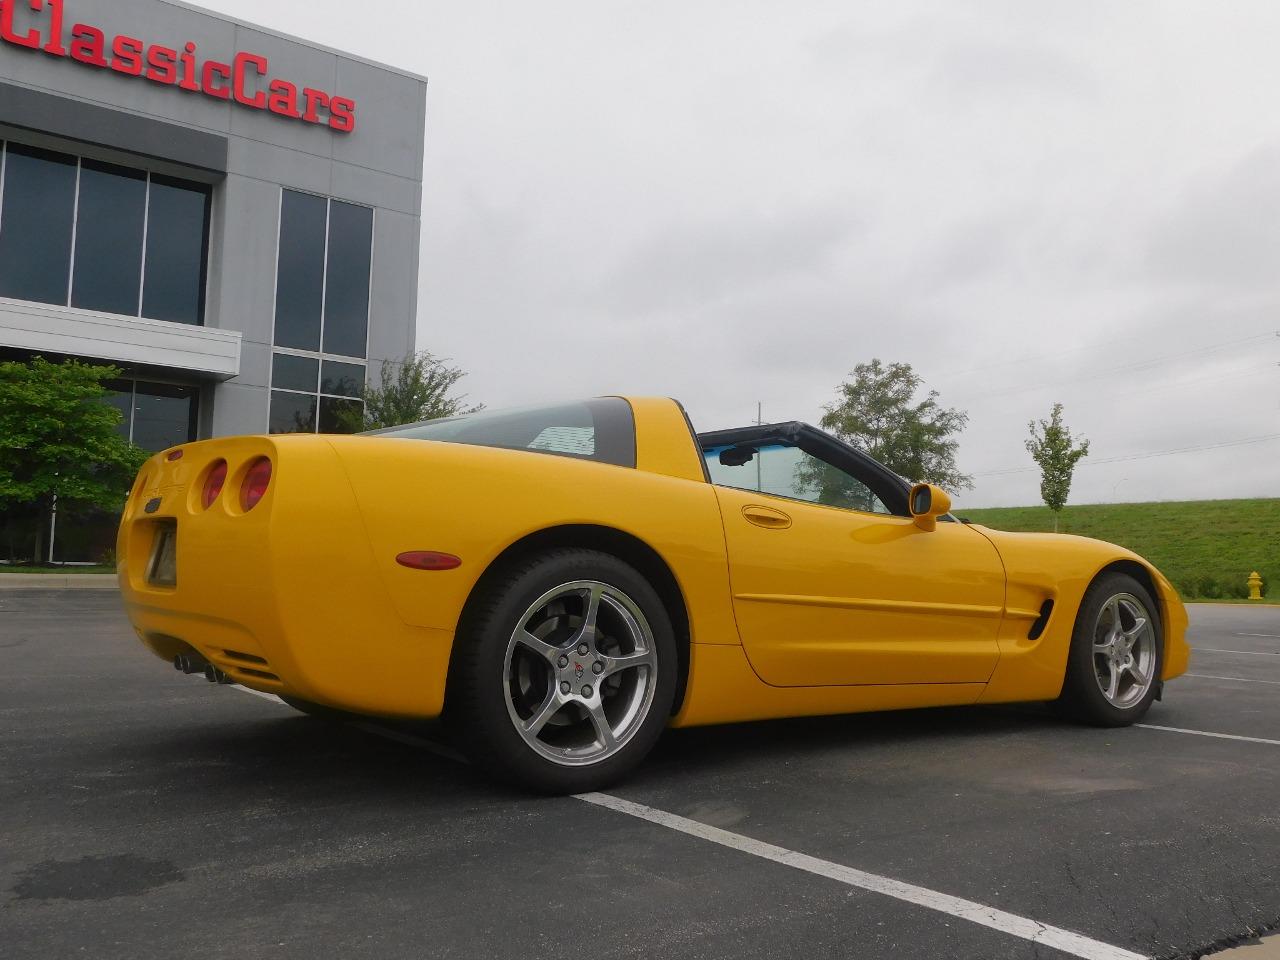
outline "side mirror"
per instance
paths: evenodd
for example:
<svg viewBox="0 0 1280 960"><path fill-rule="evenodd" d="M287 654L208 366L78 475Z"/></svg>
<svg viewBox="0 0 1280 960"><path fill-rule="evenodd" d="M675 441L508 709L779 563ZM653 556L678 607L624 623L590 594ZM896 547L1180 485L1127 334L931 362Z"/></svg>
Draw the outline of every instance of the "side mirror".
<svg viewBox="0 0 1280 960"><path fill-rule="evenodd" d="M909 510L917 526L926 531L933 531L936 527L937 518L950 512L951 502L947 493L935 485L922 483L914 486L909 493Z"/></svg>

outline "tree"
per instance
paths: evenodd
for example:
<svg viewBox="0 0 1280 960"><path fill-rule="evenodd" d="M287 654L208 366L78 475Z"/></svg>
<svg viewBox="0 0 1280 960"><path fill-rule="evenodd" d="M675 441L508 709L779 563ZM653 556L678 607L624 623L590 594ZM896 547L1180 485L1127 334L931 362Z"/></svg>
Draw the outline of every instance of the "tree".
<svg viewBox="0 0 1280 960"><path fill-rule="evenodd" d="M353 431L370 430L476 412L483 409L483 404L467 408L465 394L452 395L453 388L467 373L460 368L449 366L448 358L438 358L427 350L407 355L400 363L382 365L379 386L367 388L362 412L355 409L343 424Z"/></svg>
<svg viewBox="0 0 1280 960"><path fill-rule="evenodd" d="M1062 421L1063 404L1054 403L1049 421L1029 421L1030 440L1025 441L1025 446L1041 469L1041 494L1045 503L1054 513L1054 532L1058 531L1060 513L1068 499L1075 464L1089 453L1089 440L1081 438L1078 446L1074 445L1074 439L1070 431Z"/></svg>
<svg viewBox="0 0 1280 960"><path fill-rule="evenodd" d="M128 443L116 430L121 418L119 410L101 401L109 392L102 382L120 376L120 369L68 360L56 364L37 356L29 362L0 362L0 514L11 520L36 521L34 558L41 558L44 524L55 497L72 506L92 506L119 511L123 505L135 475L150 454Z"/></svg>
<svg viewBox="0 0 1280 960"><path fill-rule="evenodd" d="M928 482L955 491L972 488L972 478L960 472L956 463L957 440L953 437L968 423L968 413L944 408L937 403L938 393L932 390L919 403L914 399L923 381L906 363L883 364L878 358L869 363L858 364L845 382L839 385L837 401L824 407L823 428L856 446L903 477L916 482Z"/></svg>

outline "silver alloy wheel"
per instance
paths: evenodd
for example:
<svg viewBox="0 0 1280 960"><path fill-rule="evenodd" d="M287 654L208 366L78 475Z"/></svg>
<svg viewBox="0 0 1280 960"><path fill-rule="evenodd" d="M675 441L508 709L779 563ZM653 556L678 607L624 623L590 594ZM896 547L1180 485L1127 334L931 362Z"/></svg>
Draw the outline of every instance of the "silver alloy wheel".
<svg viewBox="0 0 1280 960"><path fill-rule="evenodd" d="M638 605L616 587L591 579L557 585L532 603L517 622L508 643L504 661L504 692L509 716L524 741L541 756L561 765L580 766L599 762L617 753L644 723L653 702L657 676L656 648L653 632Z"/></svg>
<svg viewBox="0 0 1280 960"><path fill-rule="evenodd" d="M1094 672L1099 688L1108 702L1119 708L1129 708L1140 702L1154 683L1157 658L1157 646L1153 619L1141 599L1123 592L1113 596L1101 607L1095 627L1092 652Z"/></svg>

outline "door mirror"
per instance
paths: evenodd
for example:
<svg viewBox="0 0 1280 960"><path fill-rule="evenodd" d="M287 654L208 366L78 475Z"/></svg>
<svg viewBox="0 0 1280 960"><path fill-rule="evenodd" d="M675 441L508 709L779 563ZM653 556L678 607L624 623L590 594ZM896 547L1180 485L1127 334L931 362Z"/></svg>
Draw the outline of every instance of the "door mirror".
<svg viewBox="0 0 1280 960"><path fill-rule="evenodd" d="M936 527L937 518L950 512L951 502L947 493L935 485L922 483L914 486L909 493L909 510L917 526L926 531L933 531Z"/></svg>

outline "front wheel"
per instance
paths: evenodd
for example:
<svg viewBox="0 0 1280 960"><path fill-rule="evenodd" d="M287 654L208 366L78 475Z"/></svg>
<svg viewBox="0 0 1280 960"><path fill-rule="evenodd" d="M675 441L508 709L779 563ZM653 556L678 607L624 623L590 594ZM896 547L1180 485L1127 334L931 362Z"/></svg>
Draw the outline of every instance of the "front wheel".
<svg viewBox="0 0 1280 960"><path fill-rule="evenodd" d="M1121 726L1135 723L1146 714L1157 691L1163 666L1162 633L1155 601L1145 587L1132 576L1116 573L1099 578L1086 592L1078 614L1069 655L1064 685L1059 704L1073 718L1099 726Z"/></svg>
<svg viewBox="0 0 1280 960"><path fill-rule="evenodd" d="M672 705L676 681L676 650L672 623L661 600L647 580L632 567L612 555L588 550L557 550L526 562L487 588L476 612L455 640L446 713L460 745L476 763L495 775L543 791L561 793L594 790L626 774L648 753L664 727Z"/></svg>

